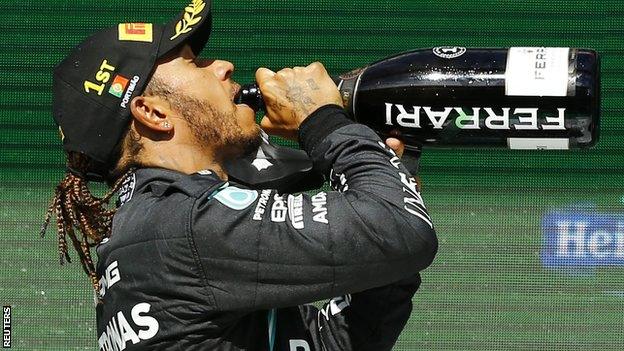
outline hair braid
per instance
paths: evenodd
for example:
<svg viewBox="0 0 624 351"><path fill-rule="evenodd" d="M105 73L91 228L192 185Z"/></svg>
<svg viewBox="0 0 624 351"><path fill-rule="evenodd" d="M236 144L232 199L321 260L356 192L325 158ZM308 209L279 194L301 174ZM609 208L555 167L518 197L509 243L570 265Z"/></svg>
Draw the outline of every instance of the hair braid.
<svg viewBox="0 0 624 351"><path fill-rule="evenodd" d="M71 263L71 259L69 256L67 248L66 234L65 223L63 222L57 221L57 234L58 238L59 260L61 265L65 264L65 260ZM55 196L49 209L48 212L51 215L54 210L57 213L62 213L63 209L61 205L61 201L62 191L57 188L55 192ZM49 218L45 224L40 234L43 238L48 222L49 224Z"/></svg>
<svg viewBox="0 0 624 351"><path fill-rule="evenodd" d="M56 217L56 221L59 257L61 266L65 261L71 262L68 250L67 236L69 238L80 259L83 269L89 277L97 296L100 288L95 265L91 255L90 248L102 242L104 238L110 237L112 228L112 219L117 209L110 209L106 207L113 196L121 187L125 180L135 170L131 168L115 181L111 189L101 198L96 197L90 192L87 180L69 171L55 189L54 196L47 210L44 222L39 235L43 237L54 213ZM81 154L70 152L68 156L68 166L85 174L89 169L90 162L88 158Z"/></svg>
<svg viewBox="0 0 624 351"><path fill-rule="evenodd" d="M87 267L94 267L87 273L90 279L95 292L96 292L96 296L100 296L98 294L100 287L96 272L94 263L92 259L90 251L90 247L86 236L83 235L82 248L84 250L85 258L85 263Z"/></svg>
<svg viewBox="0 0 624 351"><path fill-rule="evenodd" d="M55 189L54 196L50 202L50 204L48 207L44 221L44 222L40 230L40 237L44 237L46 229L50 222L53 213L56 207L59 192L58 189Z"/></svg>

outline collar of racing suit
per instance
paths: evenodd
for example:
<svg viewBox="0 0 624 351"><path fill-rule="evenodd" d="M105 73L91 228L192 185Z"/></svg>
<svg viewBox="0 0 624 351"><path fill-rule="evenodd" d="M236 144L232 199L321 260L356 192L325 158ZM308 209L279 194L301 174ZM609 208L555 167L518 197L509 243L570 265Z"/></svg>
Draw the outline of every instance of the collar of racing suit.
<svg viewBox="0 0 624 351"><path fill-rule="evenodd" d="M140 168L133 174L126 179L119 192L119 199L116 206L120 206L128 201L136 194L147 192L151 192L155 195L160 197L170 191L178 191L195 198L210 189L218 190L226 182L219 177L216 173L209 170L203 170L189 175L177 171L160 168Z"/></svg>

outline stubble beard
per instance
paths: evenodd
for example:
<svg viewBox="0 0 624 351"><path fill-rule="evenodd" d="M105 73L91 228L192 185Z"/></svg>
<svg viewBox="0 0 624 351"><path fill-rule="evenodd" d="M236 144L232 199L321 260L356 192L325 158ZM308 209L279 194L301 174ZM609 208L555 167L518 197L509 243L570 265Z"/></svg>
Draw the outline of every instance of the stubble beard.
<svg viewBox="0 0 624 351"><path fill-rule="evenodd" d="M190 127L193 135L200 144L210 146L214 151L217 161L222 162L226 160L244 157L256 152L260 146L262 141L259 126L255 125L252 131L247 133L238 125L236 116L234 112L228 113L218 111L216 107L207 102L202 101L198 99L186 96L181 99L186 100L182 102L182 113Z"/></svg>

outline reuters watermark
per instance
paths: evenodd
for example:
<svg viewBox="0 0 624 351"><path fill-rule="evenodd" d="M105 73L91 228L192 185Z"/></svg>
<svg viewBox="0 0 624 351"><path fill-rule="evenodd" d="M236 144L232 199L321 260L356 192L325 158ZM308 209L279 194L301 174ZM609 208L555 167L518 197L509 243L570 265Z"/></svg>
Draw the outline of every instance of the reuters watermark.
<svg viewBox="0 0 624 351"><path fill-rule="evenodd" d="M11 306L3 306L3 337L2 348L11 348Z"/></svg>

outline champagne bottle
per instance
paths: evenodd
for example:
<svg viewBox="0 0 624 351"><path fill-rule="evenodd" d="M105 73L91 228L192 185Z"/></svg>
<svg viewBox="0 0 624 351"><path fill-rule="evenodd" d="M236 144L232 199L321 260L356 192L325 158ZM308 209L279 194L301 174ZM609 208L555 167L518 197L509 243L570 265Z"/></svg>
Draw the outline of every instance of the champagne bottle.
<svg viewBox="0 0 624 351"><path fill-rule="evenodd" d="M354 121L368 125L383 138L394 136L403 140L408 151L418 152L423 146L442 147L504 147L514 149L562 149L587 148L595 145L599 136L600 92L599 57L595 51L587 49L535 47L489 48L437 47L430 49L420 49L392 56L334 78L342 96L346 110ZM251 83L240 90L237 103L246 103L256 109L263 109L263 101L257 85Z"/></svg>

